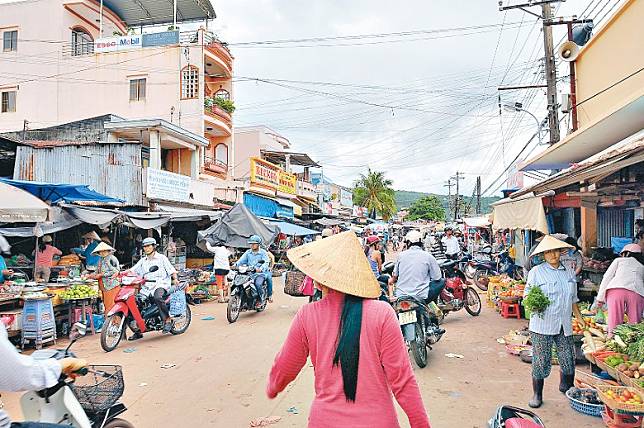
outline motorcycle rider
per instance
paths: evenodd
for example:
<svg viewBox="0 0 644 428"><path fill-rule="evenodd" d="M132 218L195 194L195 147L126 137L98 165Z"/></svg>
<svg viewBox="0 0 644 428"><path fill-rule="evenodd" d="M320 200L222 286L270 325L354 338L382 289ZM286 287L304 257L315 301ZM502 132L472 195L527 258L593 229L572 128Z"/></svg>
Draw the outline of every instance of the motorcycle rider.
<svg viewBox="0 0 644 428"><path fill-rule="evenodd" d="M453 235L453 231L451 227L447 227L445 230L445 235L441 241L445 249L445 254L446 258L453 260L457 260L461 250L458 238Z"/></svg>
<svg viewBox="0 0 644 428"><path fill-rule="evenodd" d="M75 372L87 366L86 360L72 358L37 360L28 355L21 355L9 340L5 327L4 322L0 322L0 391L16 391L29 390L34 391L52 387L58 383L61 372L70 377ZM0 398L0 428L59 428L70 427L66 425L51 424L32 422L12 423L7 413L2 410L3 404Z"/></svg>
<svg viewBox="0 0 644 428"><path fill-rule="evenodd" d="M159 309L164 324L163 331L164 335L172 330L172 320L169 313L169 310L165 302L167 298L171 284L177 286L179 285L177 271L165 255L156 252L157 244L155 238L149 237L142 240L142 245L145 256L140 259L129 271L133 272L140 276L145 277L147 281L140 290L140 294L148 298L152 298ZM134 334L129 340L136 340L143 337L140 331L136 330ZM158 266L158 271L150 272L151 266Z"/></svg>
<svg viewBox="0 0 644 428"><path fill-rule="evenodd" d="M272 284L268 278L271 274L270 269L270 258L266 251L260 247L263 239L257 235L252 235L248 241L250 247L239 259L235 264L235 266L246 265L260 275L256 275L254 284L259 296L259 300L256 303L256 307L260 307L265 297L263 294L263 284L266 280L268 291L268 298L269 302L272 302ZM263 260L263 264L259 262Z"/></svg>

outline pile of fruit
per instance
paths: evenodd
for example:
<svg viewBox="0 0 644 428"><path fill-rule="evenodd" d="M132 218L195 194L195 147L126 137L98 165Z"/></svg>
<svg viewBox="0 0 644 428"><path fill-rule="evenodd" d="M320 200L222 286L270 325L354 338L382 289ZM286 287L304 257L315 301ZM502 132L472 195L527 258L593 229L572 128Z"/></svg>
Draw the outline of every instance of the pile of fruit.
<svg viewBox="0 0 644 428"><path fill-rule="evenodd" d="M61 299L66 300L86 299L99 296L94 288L90 286L86 285L78 284L70 287L64 291L59 295Z"/></svg>
<svg viewBox="0 0 644 428"><path fill-rule="evenodd" d="M624 373L627 377L632 378L639 379L640 377L644 377L644 364L639 364L641 363L631 361L627 361L627 362L620 364L616 367L619 371Z"/></svg>
<svg viewBox="0 0 644 428"><path fill-rule="evenodd" d="M629 391L629 390L625 388L621 390L607 389L603 393L608 397L618 402L627 404L642 405L642 398L638 393Z"/></svg>

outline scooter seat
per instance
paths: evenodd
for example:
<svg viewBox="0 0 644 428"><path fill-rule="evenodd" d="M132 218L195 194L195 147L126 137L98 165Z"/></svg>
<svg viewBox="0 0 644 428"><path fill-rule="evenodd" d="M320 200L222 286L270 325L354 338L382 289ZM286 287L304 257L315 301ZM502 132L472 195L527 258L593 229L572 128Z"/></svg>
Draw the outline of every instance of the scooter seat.
<svg viewBox="0 0 644 428"><path fill-rule="evenodd" d="M442 262L439 263L439 267L443 269L450 268L458 264L459 262L456 260L444 260L446 261Z"/></svg>
<svg viewBox="0 0 644 428"><path fill-rule="evenodd" d="M521 418L510 418L505 421L505 428L542 428L543 426L533 421L527 419Z"/></svg>

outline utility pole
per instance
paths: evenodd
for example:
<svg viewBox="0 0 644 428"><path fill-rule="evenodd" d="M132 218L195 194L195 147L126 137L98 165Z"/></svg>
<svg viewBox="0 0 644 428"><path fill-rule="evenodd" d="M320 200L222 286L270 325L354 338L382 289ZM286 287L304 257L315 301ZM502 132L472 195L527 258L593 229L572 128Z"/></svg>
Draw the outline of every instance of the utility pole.
<svg viewBox="0 0 644 428"><path fill-rule="evenodd" d="M444 184L444 187L448 187L448 205L446 215L446 221L449 222L449 220L451 209L450 204L451 206L451 189L454 185L451 180L451 178L447 180L446 184Z"/></svg>
<svg viewBox="0 0 644 428"><path fill-rule="evenodd" d="M545 72L547 95L548 118L550 139L550 145L557 143L560 139L560 134L558 114L558 105L556 82L556 68L553 37L551 24L553 20L552 3L558 3L566 0L532 0L527 3L508 6L503 6L501 0L499 3L499 10L503 11L511 9L519 9L527 13L542 19L543 23L544 50L545 60ZM542 14L540 15L525 8L541 5Z"/></svg>
<svg viewBox="0 0 644 428"><path fill-rule="evenodd" d="M456 181L456 192L454 208L454 220L455 222L458 218L460 205L460 197L459 184L460 180L464 178L462 173L457 171L455 176L450 178Z"/></svg>
<svg viewBox="0 0 644 428"><path fill-rule="evenodd" d="M476 184L476 214L479 215L481 214L481 177L477 175Z"/></svg>
<svg viewBox="0 0 644 428"><path fill-rule="evenodd" d="M23 125L22 140L25 141L26 141L26 133L28 129L29 123L29 121L25 119L24 121L23 119Z"/></svg>

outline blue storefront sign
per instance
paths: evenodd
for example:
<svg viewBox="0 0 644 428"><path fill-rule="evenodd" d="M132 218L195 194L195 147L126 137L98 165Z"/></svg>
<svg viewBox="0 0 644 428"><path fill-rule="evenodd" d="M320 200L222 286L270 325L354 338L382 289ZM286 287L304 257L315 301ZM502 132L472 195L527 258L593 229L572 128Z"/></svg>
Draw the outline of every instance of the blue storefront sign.
<svg viewBox="0 0 644 428"><path fill-rule="evenodd" d="M179 31L170 31L166 32L154 33L147 34L143 34L142 45L144 47L164 46L169 45L179 44Z"/></svg>

